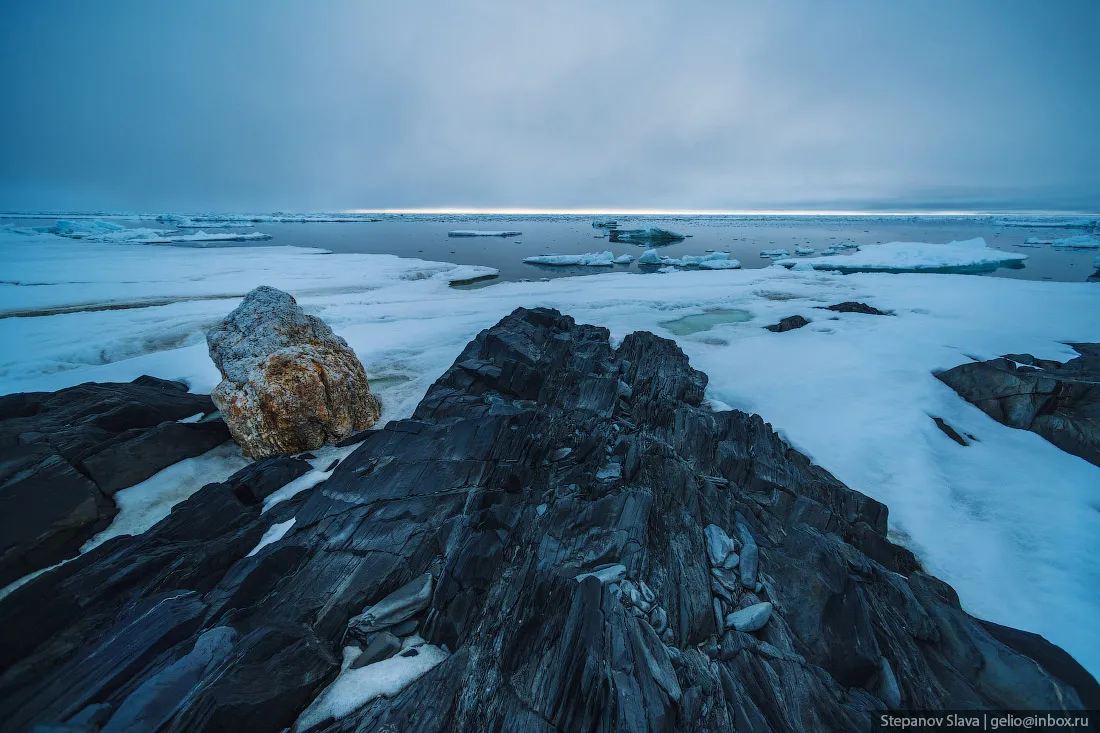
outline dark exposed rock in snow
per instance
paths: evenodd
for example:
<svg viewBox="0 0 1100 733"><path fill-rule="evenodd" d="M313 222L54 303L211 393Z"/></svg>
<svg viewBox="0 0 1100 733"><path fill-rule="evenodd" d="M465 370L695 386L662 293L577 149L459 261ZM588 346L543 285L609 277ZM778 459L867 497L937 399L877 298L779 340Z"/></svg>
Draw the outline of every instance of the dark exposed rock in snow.
<svg viewBox="0 0 1100 733"><path fill-rule="evenodd" d="M801 328L809 324L811 322L800 315L794 315L781 319L778 323L766 326L765 327L767 330L780 333Z"/></svg>
<svg viewBox="0 0 1100 733"><path fill-rule="evenodd" d="M784 443L759 416L704 408L705 375L692 369L675 343L647 333L631 334L612 350L607 329L577 324L552 310L519 310L477 337L426 394L412 417L372 432L326 481L262 513L229 482L206 486L145 535L113 539L78 559L31 581L0 602L0 719L12 730L71 721L94 706L117 726L143 717L163 729L276 731L290 726L335 679L372 680L372 670L404 670L401 684L356 703L341 696L338 719L317 711L305 724L324 731L606 730L869 730L885 708L1078 708L1092 678L1065 654L1037 636L1018 644L964 613L951 587L921 572L912 554L887 540L887 507L849 488ZM374 634L416 631L428 643L392 655L393 640L385 636L362 667L340 671L352 619L383 615L408 618ZM294 532L246 557L269 526L294 517ZM749 546L756 549L753 587L743 583ZM747 631L723 627L729 614ZM738 545L741 561L725 567ZM347 684L341 693L372 687Z"/></svg>
<svg viewBox="0 0 1100 733"><path fill-rule="evenodd" d="M848 301L828 306L822 309L845 313L858 313L870 315L890 315L889 313L878 309L861 302Z"/></svg>
<svg viewBox="0 0 1100 733"><path fill-rule="evenodd" d="M142 481L175 462L200 454L230 439L224 423L216 418L194 422L176 422L216 411L208 395L188 394L186 385L145 376L127 384L85 384L52 393L25 393L0 396L0 586L74 555L85 541L106 527L117 512L111 494Z"/></svg>
<svg viewBox="0 0 1100 733"><path fill-rule="evenodd" d="M1035 432L1063 450L1100 466L1100 344L1072 344L1081 355L1064 363L1039 359L1027 354L1010 354L998 359L964 364L936 375L942 381L994 419L1008 426Z"/></svg>
<svg viewBox="0 0 1100 733"><path fill-rule="evenodd" d="M210 355L223 377L211 396L222 412L232 435L247 456L262 458L314 449L372 426L380 416L380 406L369 388L366 372L351 348L318 317L305 314L290 294L264 285L251 291L233 311L206 335Z"/></svg>

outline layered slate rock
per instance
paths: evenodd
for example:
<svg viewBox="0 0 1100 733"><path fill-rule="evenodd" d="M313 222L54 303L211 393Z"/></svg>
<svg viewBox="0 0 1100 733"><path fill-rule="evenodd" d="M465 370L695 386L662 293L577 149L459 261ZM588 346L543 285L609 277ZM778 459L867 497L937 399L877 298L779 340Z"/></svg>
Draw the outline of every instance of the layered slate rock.
<svg viewBox="0 0 1100 733"><path fill-rule="evenodd" d="M869 315L890 315L888 312L882 311L867 304L855 301L844 302L825 307L822 309L843 313L857 313Z"/></svg>
<svg viewBox="0 0 1100 733"><path fill-rule="evenodd" d="M811 322L800 315L793 315L782 319L777 323L763 327L772 332L780 333L801 328L809 324Z"/></svg>
<svg viewBox="0 0 1100 733"><path fill-rule="evenodd" d="M185 384L143 376L131 383L84 384L52 393L19 393L0 398L0 586L75 554L83 543L107 526L117 510L111 496L120 490L140 482L173 463L205 452L230 439L224 422L212 415L216 410L208 395L189 394Z"/></svg>
<svg viewBox="0 0 1100 733"><path fill-rule="evenodd" d="M647 333L630 334L613 350L607 329L577 324L554 310L518 310L474 339L407 418L370 432L324 483L262 513L226 483L207 486L144 536L115 539L0 600L0 622L6 628L0 666L0 721L15 731L37 723L67 724L96 715L113 731L143 719L151 730L282 730L303 718L311 731L868 730L879 713L890 708L1078 708L1096 684L1068 655L1036 636L985 625L965 613L948 585L922 572L912 554L886 539L887 507L845 486L784 443L759 416L704 408L705 375L693 369L675 343ZM385 694L327 706L339 676L341 693L360 694L418 657L432 660ZM283 538L247 555L268 528L295 519Z"/></svg>
<svg viewBox="0 0 1100 733"><path fill-rule="evenodd" d="M942 381L995 420L1011 427L1035 432L1063 450L1100 466L1100 344L1071 344L1081 355L1064 363L1036 358L1028 354L1010 354L998 359L964 364L936 375Z"/></svg>
<svg viewBox="0 0 1100 733"><path fill-rule="evenodd" d="M371 427L380 417L380 404L370 391L365 369L349 346L318 317L306 314L289 293L263 285L247 294L240 305L206 335L210 355L223 377L211 395L225 417L231 433L247 456L265 458L315 449Z"/></svg>

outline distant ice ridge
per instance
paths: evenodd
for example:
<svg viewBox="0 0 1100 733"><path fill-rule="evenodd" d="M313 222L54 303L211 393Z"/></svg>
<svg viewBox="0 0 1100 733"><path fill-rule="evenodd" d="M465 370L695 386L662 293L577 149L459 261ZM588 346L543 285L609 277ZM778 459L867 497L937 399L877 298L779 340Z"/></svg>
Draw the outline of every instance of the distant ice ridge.
<svg viewBox="0 0 1100 733"><path fill-rule="evenodd" d="M975 239L939 244L899 242L877 245L861 245L854 254L844 257L825 257L776 260L776 264L795 269L835 270L842 272L867 271L901 272L944 271L960 270L967 271L994 269L998 267L1018 265L1027 259L1026 255L988 248L984 239L979 237Z"/></svg>
<svg viewBox="0 0 1100 733"><path fill-rule="evenodd" d="M1100 248L1100 241L1086 234L1068 237L1047 239L1032 237L1026 239L1023 246L1038 246L1048 244L1056 247L1060 247L1076 249L1087 249Z"/></svg>
<svg viewBox="0 0 1100 733"><path fill-rule="evenodd" d="M506 237L521 236L523 232L515 231L472 230L453 230L448 232L448 236L453 237Z"/></svg>
<svg viewBox="0 0 1100 733"><path fill-rule="evenodd" d="M667 272L674 271L670 268L698 268L712 270L741 268L741 264L738 260L731 258L728 252L714 252L698 256L688 255L676 258L661 255L655 250L651 249L645 251L638 259L638 265L663 266L660 271Z"/></svg>
<svg viewBox="0 0 1100 733"><path fill-rule="evenodd" d="M1100 219L1092 217L1043 216L1041 217L1004 217L996 220L996 224L1008 227L1014 227L1037 228L1041 227L1058 228L1088 228L1100 226Z"/></svg>
<svg viewBox="0 0 1100 733"><path fill-rule="evenodd" d="M117 224L100 220L84 221L58 220L53 227L35 227L35 231L67 238L103 242L153 244L235 241L262 241L272 239L271 235L259 232L239 233L209 233L202 231L190 233L183 233L177 230L156 229L140 227L130 228Z"/></svg>
<svg viewBox="0 0 1100 733"><path fill-rule="evenodd" d="M616 264L629 264L633 259L633 255L625 254L616 258L610 250L597 253L575 254L555 254L535 256L524 258L524 263L557 266L612 266Z"/></svg>
<svg viewBox="0 0 1100 733"><path fill-rule="evenodd" d="M202 227L221 228L260 223L359 223L380 221L378 217L362 214L292 214L276 212L271 214L162 214L155 217L157 221L180 228L197 228Z"/></svg>

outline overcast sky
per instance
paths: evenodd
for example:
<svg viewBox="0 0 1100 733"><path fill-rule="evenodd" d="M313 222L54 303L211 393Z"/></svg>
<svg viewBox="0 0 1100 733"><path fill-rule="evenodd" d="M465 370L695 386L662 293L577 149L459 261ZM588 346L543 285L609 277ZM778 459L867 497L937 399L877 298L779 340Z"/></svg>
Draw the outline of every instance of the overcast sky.
<svg viewBox="0 0 1100 733"><path fill-rule="evenodd" d="M208 1L40 0L0 4L0 209L222 210L314 210L455 207L699 209L1100 209L1100 1L1013 0L740 2L554 0L545 2Z"/></svg>

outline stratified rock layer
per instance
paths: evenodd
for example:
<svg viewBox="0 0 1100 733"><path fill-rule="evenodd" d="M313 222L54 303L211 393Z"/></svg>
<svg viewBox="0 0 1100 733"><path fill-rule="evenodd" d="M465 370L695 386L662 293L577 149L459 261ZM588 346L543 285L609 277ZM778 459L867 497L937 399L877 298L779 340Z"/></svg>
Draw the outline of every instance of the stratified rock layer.
<svg viewBox="0 0 1100 733"><path fill-rule="evenodd" d="M117 491L142 481L179 460L198 455L230 439L224 423L216 418L198 421L198 416L215 412L209 396L188 393L186 385L145 376L131 383L85 384L52 393L22 393L0 397L0 588L20 577L75 555L83 543L107 526L118 510L111 498ZM195 418L195 422L176 422L186 418Z"/></svg>
<svg viewBox="0 0 1100 733"><path fill-rule="evenodd" d="M520 309L477 337L428 392L413 416L372 432L324 483L261 514L232 483L207 486L146 535L117 539L32 582L1 601L0 724L10 729L98 717L117 729L143 719L155 730L282 730L340 674L341 647L359 645L368 656L350 661L347 674L367 675L417 651L396 648L423 636L438 664L403 688L331 719L314 710L311 731L624 731L867 730L886 708L1073 708L1095 691L1095 681L1067 655L1037 636L984 625L966 614L948 585L921 572L912 554L886 540L887 507L849 488L784 443L759 416L702 407L706 376L692 369L675 343L646 333L631 334L614 350L603 327L581 326L554 311ZM294 518L282 539L246 556L268 527Z"/></svg>
<svg viewBox="0 0 1100 733"><path fill-rule="evenodd" d="M366 372L351 348L320 319L305 313L290 294L264 285L251 291L234 311L207 334L209 354L224 378L210 395L221 410L233 436L247 456L263 458L315 449L372 426L380 417L380 407L369 388Z"/></svg>
<svg viewBox="0 0 1100 733"><path fill-rule="evenodd" d="M1100 344L1072 344L1081 355L1064 363L1036 358L1028 354L1012 354L993 360L964 364L936 375L942 381L994 419L1008 426L1035 432L1063 450L1100 466Z"/></svg>

